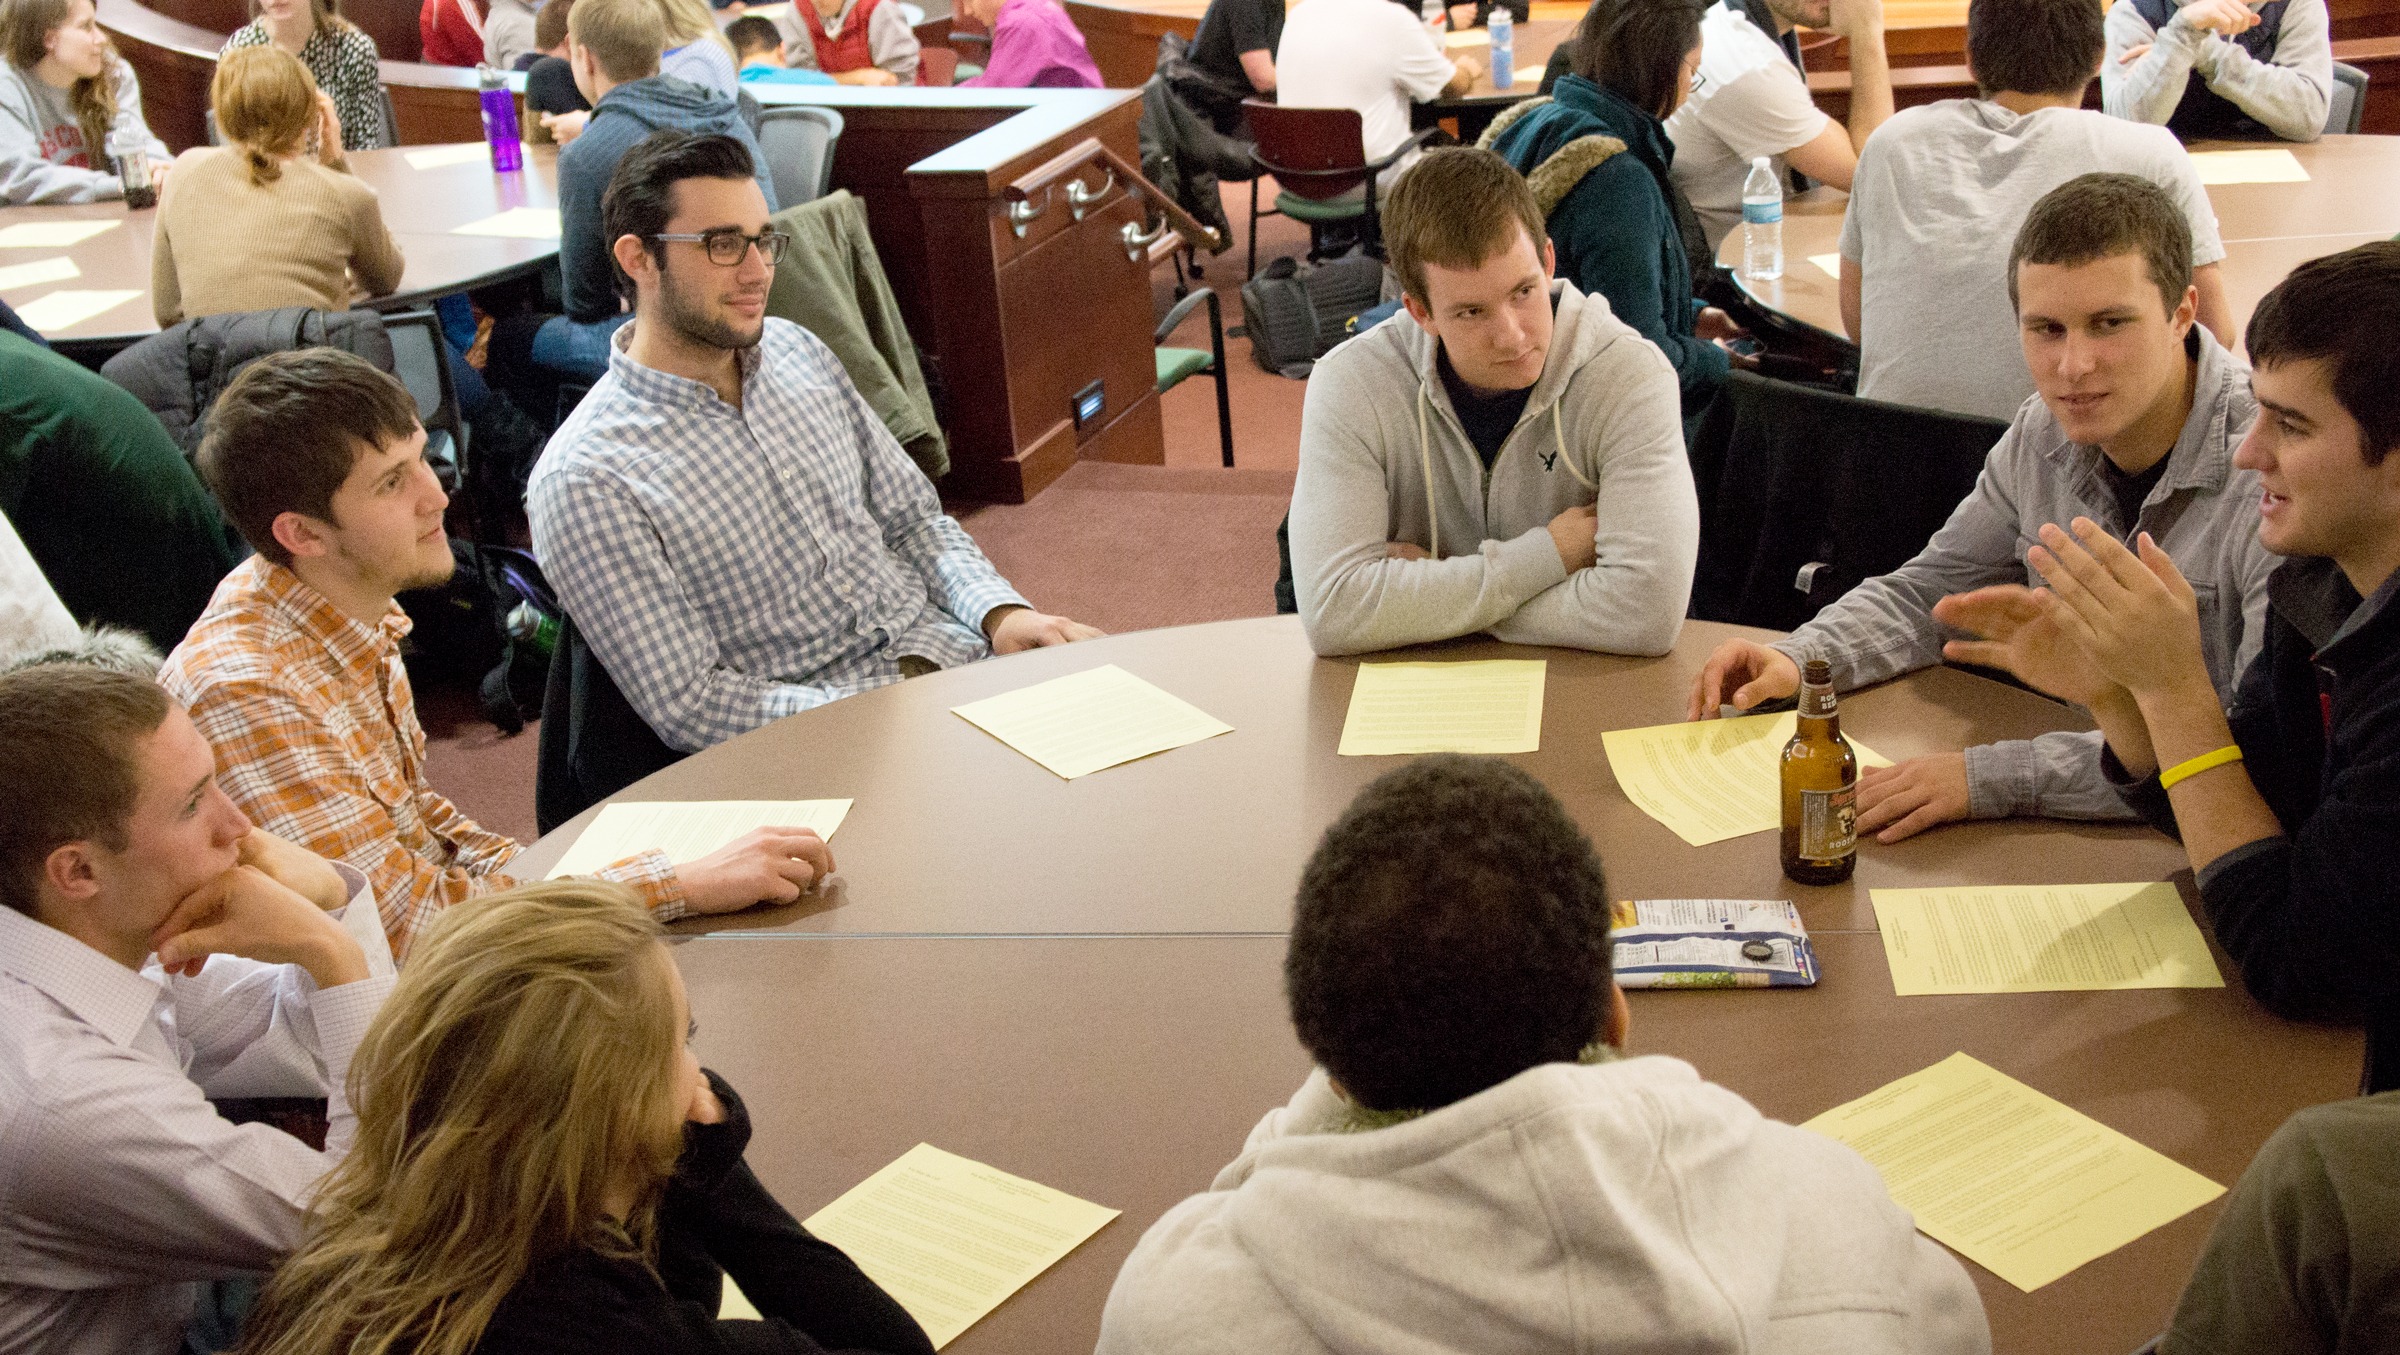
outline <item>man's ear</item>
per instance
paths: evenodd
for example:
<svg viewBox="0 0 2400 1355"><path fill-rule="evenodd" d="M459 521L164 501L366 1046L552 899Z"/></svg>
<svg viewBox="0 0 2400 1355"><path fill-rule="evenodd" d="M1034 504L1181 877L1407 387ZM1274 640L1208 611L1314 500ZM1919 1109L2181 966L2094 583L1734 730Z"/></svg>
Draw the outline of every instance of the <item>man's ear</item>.
<svg viewBox="0 0 2400 1355"><path fill-rule="evenodd" d="M326 523L295 511L287 511L277 515L271 525L271 533L275 541L294 559L320 558L332 552L333 542Z"/></svg>
<svg viewBox="0 0 2400 1355"><path fill-rule="evenodd" d="M650 252L647 243L637 236L629 233L616 238L611 247L617 265L638 284L648 278L655 279L656 262Z"/></svg>
<svg viewBox="0 0 2400 1355"><path fill-rule="evenodd" d="M1611 981L1607 1005L1603 1020L1602 1041L1611 1048L1622 1052L1629 1036L1631 1017L1630 1010L1623 989Z"/></svg>
<svg viewBox="0 0 2400 1355"><path fill-rule="evenodd" d="M1429 307L1417 297L1404 293L1403 299L1405 311L1423 330L1438 337L1438 331L1433 323Z"/></svg>
<svg viewBox="0 0 2400 1355"><path fill-rule="evenodd" d="M2196 322L2199 299L2196 283L2188 285L2182 300L2169 317L2171 329L2179 341L2187 334Z"/></svg>
<svg viewBox="0 0 2400 1355"><path fill-rule="evenodd" d="M1545 232L1541 240L1541 259L1545 279L1555 277L1555 244Z"/></svg>
<svg viewBox="0 0 2400 1355"><path fill-rule="evenodd" d="M44 881L51 889L68 898L79 901L90 898L100 888L91 843L79 840L63 844L53 850L44 860L42 873Z"/></svg>

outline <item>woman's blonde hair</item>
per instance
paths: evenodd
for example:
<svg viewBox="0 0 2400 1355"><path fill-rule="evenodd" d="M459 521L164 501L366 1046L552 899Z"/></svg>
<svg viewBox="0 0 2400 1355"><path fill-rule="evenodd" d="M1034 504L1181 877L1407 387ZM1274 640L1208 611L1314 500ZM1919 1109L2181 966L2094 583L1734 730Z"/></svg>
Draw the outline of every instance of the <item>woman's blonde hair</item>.
<svg viewBox="0 0 2400 1355"><path fill-rule="evenodd" d="M322 1183L303 1242L264 1289L240 1349L247 1355L463 1355L477 1344L499 1303L535 1263L584 1246L619 1256L650 1256L656 1205L680 1151L685 1106L677 1103L677 1056L686 1032L674 1027L671 969L658 926L629 889L601 881L569 880L530 885L448 907L414 946L408 964L353 1059L347 1085L359 1119L355 1147ZM604 1203L632 1170L650 1185L627 1217L613 1219Z"/></svg>
<svg viewBox="0 0 2400 1355"><path fill-rule="evenodd" d="M271 43L234 49L221 55L210 88L210 99L221 136L247 159L251 183L262 186L279 178L283 159L301 150L317 116L317 87L311 73L297 57Z"/></svg>
<svg viewBox="0 0 2400 1355"><path fill-rule="evenodd" d="M27 74L46 57L48 36L68 23L76 0L0 0L0 49L11 64ZM99 75L77 79L70 89L70 102L76 114L90 167L105 172L110 169L107 138L116 118L119 93L119 57L112 43L104 43L104 58Z"/></svg>
<svg viewBox="0 0 2400 1355"><path fill-rule="evenodd" d="M668 50L703 40L713 41L733 57L733 49L716 22L708 0L658 0L665 22Z"/></svg>

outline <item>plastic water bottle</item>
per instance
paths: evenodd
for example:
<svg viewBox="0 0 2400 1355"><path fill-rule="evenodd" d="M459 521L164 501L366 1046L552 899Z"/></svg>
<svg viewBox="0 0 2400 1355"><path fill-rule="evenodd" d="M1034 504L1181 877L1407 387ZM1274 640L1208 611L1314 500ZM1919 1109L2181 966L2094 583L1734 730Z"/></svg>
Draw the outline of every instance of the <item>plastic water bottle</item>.
<svg viewBox="0 0 2400 1355"><path fill-rule="evenodd" d="M1429 29L1438 29L1445 26L1447 18L1445 0L1423 0L1420 9L1422 19Z"/></svg>
<svg viewBox="0 0 2400 1355"><path fill-rule="evenodd" d="M1488 23L1491 51L1490 78L1494 91L1507 92L1513 87L1513 17L1504 3L1495 3L1489 14Z"/></svg>
<svg viewBox="0 0 2400 1355"><path fill-rule="evenodd" d="M1781 182L1768 157L1755 157L1742 190L1743 232L1743 275L1749 279L1766 282L1780 278L1784 270L1782 239L1783 198Z"/></svg>
<svg viewBox="0 0 2400 1355"><path fill-rule="evenodd" d="M477 67L481 116L495 171L502 173L520 171L523 166L523 153L514 94L509 87L505 73L486 64Z"/></svg>

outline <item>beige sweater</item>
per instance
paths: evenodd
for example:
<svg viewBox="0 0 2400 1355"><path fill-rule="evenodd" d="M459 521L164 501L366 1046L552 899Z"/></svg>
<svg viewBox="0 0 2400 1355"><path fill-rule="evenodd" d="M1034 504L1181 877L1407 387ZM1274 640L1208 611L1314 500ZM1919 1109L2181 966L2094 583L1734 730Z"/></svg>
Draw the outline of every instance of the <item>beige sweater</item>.
<svg viewBox="0 0 2400 1355"><path fill-rule="evenodd" d="M397 289L405 266L402 255L383 222L375 190L350 174L306 159L286 163L278 179L262 186L251 183L246 158L234 148L196 148L179 156L163 187L153 245L152 294L157 321L163 328L191 316L295 306L342 311L356 296L382 296Z"/></svg>

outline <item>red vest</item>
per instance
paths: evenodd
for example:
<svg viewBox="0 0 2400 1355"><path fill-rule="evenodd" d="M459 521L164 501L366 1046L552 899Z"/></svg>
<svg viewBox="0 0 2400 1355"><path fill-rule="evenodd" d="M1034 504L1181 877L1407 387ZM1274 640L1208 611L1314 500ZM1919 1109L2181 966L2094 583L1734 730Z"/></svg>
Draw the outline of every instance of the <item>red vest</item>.
<svg viewBox="0 0 2400 1355"><path fill-rule="evenodd" d="M874 64L870 52L868 34L870 17L884 0L858 0L848 17L838 38L828 37L813 0L793 0L793 8L805 24L815 50L818 70L830 75L869 67Z"/></svg>

